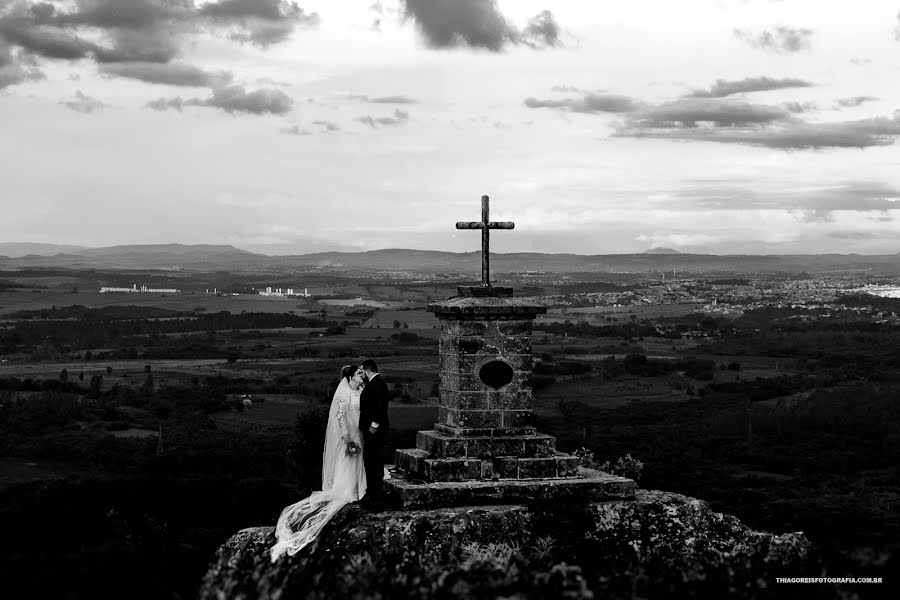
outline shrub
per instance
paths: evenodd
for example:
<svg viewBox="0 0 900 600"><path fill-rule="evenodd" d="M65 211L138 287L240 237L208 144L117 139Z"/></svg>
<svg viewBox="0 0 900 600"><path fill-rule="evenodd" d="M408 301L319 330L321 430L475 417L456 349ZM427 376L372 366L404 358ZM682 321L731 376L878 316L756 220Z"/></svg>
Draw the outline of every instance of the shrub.
<svg viewBox="0 0 900 600"><path fill-rule="evenodd" d="M620 457L613 463L609 460L599 462L595 457L594 452L583 447L573 453L577 456L581 458L581 463L584 467L598 470L619 476L628 478L638 482L642 474L644 465L641 461L632 457L630 453Z"/></svg>
<svg viewBox="0 0 900 600"><path fill-rule="evenodd" d="M419 342L419 336L412 332L403 331L397 334L390 335L390 338L396 341L401 344L415 344Z"/></svg>
<svg viewBox="0 0 900 600"><path fill-rule="evenodd" d="M288 450L288 457L291 469L297 478L299 489L303 491L319 489L321 482L322 455L329 411L329 404L314 404L305 406L297 414L294 424L294 438Z"/></svg>

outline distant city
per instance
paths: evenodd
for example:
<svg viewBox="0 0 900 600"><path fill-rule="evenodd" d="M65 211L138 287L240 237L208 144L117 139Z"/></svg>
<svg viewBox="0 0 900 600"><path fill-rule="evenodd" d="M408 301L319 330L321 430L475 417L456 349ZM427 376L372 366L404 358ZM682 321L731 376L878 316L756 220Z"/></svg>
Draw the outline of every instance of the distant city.
<svg viewBox="0 0 900 600"><path fill-rule="evenodd" d="M180 290L172 288L150 288L145 285L138 286L136 283L131 288L123 287L101 287L99 291L101 293L179 293Z"/></svg>
<svg viewBox="0 0 900 600"><path fill-rule="evenodd" d="M133 284L133 287L120 287L102 286L99 290L100 293L179 293L182 291L174 288L151 288L145 285ZM304 288L302 292L297 288L278 288L266 287L265 290L258 291L258 295L266 297L311 297L308 288ZM218 288L205 289L206 294L210 294L217 295L221 293L227 295L239 295L235 293L223 292L219 292Z"/></svg>

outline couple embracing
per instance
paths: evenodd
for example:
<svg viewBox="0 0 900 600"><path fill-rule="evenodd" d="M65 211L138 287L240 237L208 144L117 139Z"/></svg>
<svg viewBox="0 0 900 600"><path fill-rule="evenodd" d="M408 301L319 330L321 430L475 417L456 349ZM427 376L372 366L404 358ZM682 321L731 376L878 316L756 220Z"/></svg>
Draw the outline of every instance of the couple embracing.
<svg viewBox="0 0 900 600"><path fill-rule="evenodd" d="M293 555L313 541L328 521L346 504L356 502L378 509L384 500L383 481L385 474L382 455L384 442L389 426L388 413L389 393L387 385L379 374L376 362L368 358L358 367L349 365L342 368L340 382L332 400L326 431L322 475L322 489L283 510L275 529L277 542L270 551L273 562L284 554Z"/></svg>

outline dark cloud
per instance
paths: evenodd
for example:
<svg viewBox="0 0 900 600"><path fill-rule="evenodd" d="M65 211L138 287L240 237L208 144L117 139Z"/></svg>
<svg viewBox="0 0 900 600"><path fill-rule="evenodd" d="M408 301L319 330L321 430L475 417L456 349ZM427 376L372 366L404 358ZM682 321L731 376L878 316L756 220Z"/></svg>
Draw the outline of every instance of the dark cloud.
<svg viewBox="0 0 900 600"><path fill-rule="evenodd" d="M408 112L396 109L391 117L373 117L369 115L365 115L358 118L356 120L369 126L376 130L380 126L395 126L403 124L409 120L410 116Z"/></svg>
<svg viewBox="0 0 900 600"><path fill-rule="evenodd" d="M649 138L751 145L788 150L828 148L861 148L893 144L900 133L900 110L894 116L832 123L810 123L802 120L796 115L817 110L815 102L788 102L778 106L740 101L727 97L737 93L794 87L808 87L811 83L800 79L777 79L759 77L733 81L719 80L709 89L667 103L649 104L627 96L601 93L583 93L579 98L549 99L527 98L524 102L528 108L545 108L586 113L619 113L623 119L615 124L614 137ZM874 98L862 96L843 100L845 105L857 105ZM557 87L555 91L569 91L568 87Z"/></svg>
<svg viewBox="0 0 900 600"><path fill-rule="evenodd" d="M793 113L804 113L818 110L818 104L812 101L808 101L806 102L786 102L781 104L785 109Z"/></svg>
<svg viewBox="0 0 900 600"><path fill-rule="evenodd" d="M284 114L292 109L292 99L279 90L265 88L253 91L231 84L231 75L225 72L211 73L190 65L173 62L192 36L204 30L225 31L231 39L264 47L284 41L296 28L313 26L319 23L318 14L305 12L296 2L284 0L219 0L198 5L194 0L72 0L68 2L35 2L30 0L0 1L0 44L19 48L19 55L68 60L94 59L102 75L129 78L149 83L181 86L210 87L209 98L159 98L148 103L147 107L157 110L183 110L185 106L207 106L233 113L264 114ZM19 60L15 63L0 65L0 88L40 76L40 70ZM101 107L79 91L75 99L63 103L74 110L89 112Z"/></svg>
<svg viewBox="0 0 900 600"><path fill-rule="evenodd" d="M146 107L157 111L174 110L181 112L185 106L185 102L181 97L167 98L161 98L146 103Z"/></svg>
<svg viewBox="0 0 900 600"><path fill-rule="evenodd" d="M110 106L97 99L86 95L78 89L73 98L61 100L59 103L74 111L86 114L91 114L100 109L108 108Z"/></svg>
<svg viewBox="0 0 900 600"><path fill-rule="evenodd" d="M182 63L129 62L113 64L101 65L100 72L106 75L135 79L149 83L179 86L210 87L218 87L230 83L232 76L227 72L220 72L216 73L205 71L195 66Z"/></svg>
<svg viewBox="0 0 900 600"><path fill-rule="evenodd" d="M730 127L767 124L788 118L789 114L785 109L773 106L727 100L696 98L685 98L671 102L645 108L629 116L630 126L638 129L657 128L696 128L699 123L710 123L718 127Z"/></svg>
<svg viewBox="0 0 900 600"><path fill-rule="evenodd" d="M781 107L735 102L730 100L685 98L674 102L648 107L629 114L623 123L617 126L616 136L627 137L702 141L762 146L781 149L852 148L891 145L900 134L900 111L891 118L884 117L852 121L825 123L810 123L799 120L791 114L790 106Z"/></svg>
<svg viewBox="0 0 900 600"><path fill-rule="evenodd" d="M225 27L234 28L230 35L231 39L242 42L248 42L263 47L285 41L297 27L315 27L321 22L317 13L307 13L297 3L283 0L221 0L203 6L200 10L200 14Z"/></svg>
<svg viewBox="0 0 900 600"><path fill-rule="evenodd" d="M529 21L524 30L520 31L506 20L499 10L496 0L454 0L450 2L443 0L403 0L406 18L413 19L428 45L437 49L465 46L498 52L509 44L523 44L535 48L553 47L559 45L559 27L550 11L543 11Z"/></svg>
<svg viewBox="0 0 900 600"><path fill-rule="evenodd" d="M180 53L182 38L174 31L167 31L163 29L150 29L148 30L119 30L110 32L109 37L111 44L104 46L98 46L94 48L93 53L97 63L146 62L166 63L176 58Z"/></svg>
<svg viewBox="0 0 900 600"><path fill-rule="evenodd" d="M199 106L205 106L217 108L230 113L268 114L284 114L290 111L293 105L292 99L286 94L280 90L267 88L252 91L248 91L242 86L235 85L213 89L211 98L193 103Z"/></svg>
<svg viewBox="0 0 900 600"><path fill-rule="evenodd" d="M857 96L853 97L845 98L837 100L836 105L840 108L847 108L860 106L862 104L867 102L880 100L879 98L870 96Z"/></svg>
<svg viewBox="0 0 900 600"><path fill-rule="evenodd" d="M67 31L38 25L33 14L27 11L27 7L21 4L15 4L9 13L0 17L0 39L4 39L9 44L20 47L34 54L49 58L71 60L84 58L90 55L95 48L93 44Z"/></svg>
<svg viewBox="0 0 900 600"><path fill-rule="evenodd" d="M845 123L800 123L773 130L754 132L737 133L717 141L749 144L784 149L811 149L831 147L836 148L862 148L893 144L895 137L900 134L900 124L885 123L883 128L852 122Z"/></svg>
<svg viewBox="0 0 900 600"><path fill-rule="evenodd" d="M778 79L767 77L753 77L730 81L719 79L707 90L695 90L688 97L705 98L720 98L736 94L763 91L802 87L812 87L812 83L801 79L793 78L784 78Z"/></svg>
<svg viewBox="0 0 900 600"><path fill-rule="evenodd" d="M297 27L313 27L319 23L318 14L305 12L297 3L283 0L221 0L197 6L194 0L75 0L69 3L19 0L7 3L6 11L0 7L0 38L45 58L74 60L91 57L102 63L123 62L168 62L178 56L188 37L204 29L225 30L231 39L265 47L286 40Z"/></svg>
<svg viewBox="0 0 900 600"><path fill-rule="evenodd" d="M560 45L560 28L553 15L549 10L544 10L536 16L531 19L528 24L522 31L520 35L520 40L525 44L535 48L550 47L555 47Z"/></svg>
<svg viewBox="0 0 900 600"><path fill-rule="evenodd" d="M0 43L0 90L15 85L31 81L37 81L45 78L44 74L38 67L33 57L20 50L14 53L11 48Z"/></svg>
<svg viewBox="0 0 900 600"><path fill-rule="evenodd" d="M75 0L76 10L68 12L56 10L55 6L48 3L38 3L33 5L35 14L43 13L43 22L63 26L70 25L96 27L102 29L115 29L120 28L136 30L160 26L191 19L195 11L193 0Z"/></svg>
<svg viewBox="0 0 900 600"><path fill-rule="evenodd" d="M650 138L692 141L701 141L751 145L788 150L799 150L825 148L863 148L884 145L891 145L900 132L900 123L886 121L882 127L863 125L858 122L813 124L807 123L789 123L770 128L681 128L659 129L621 128L615 135L623 137Z"/></svg>
<svg viewBox="0 0 900 600"><path fill-rule="evenodd" d="M0 17L0 35L11 42L45 58L72 60L93 57L102 62L116 62L130 60L165 62L177 55L182 36L196 19L192 0L77 0L69 11L58 9L55 4L20 1L12 4L10 9ZM85 29L97 30L102 34L100 42L85 37Z"/></svg>
<svg viewBox="0 0 900 600"><path fill-rule="evenodd" d="M780 54L801 52L810 49L810 38L814 32L809 29L778 26L771 30L767 29L757 33L742 29L735 29L733 32L736 37L753 47L763 50Z"/></svg>
<svg viewBox="0 0 900 600"><path fill-rule="evenodd" d="M219 2L212 2L203 6L200 10L201 14L220 19L238 19L253 18L269 20L281 20L289 18L296 18L305 15L304 11L294 2L289 2L282 0L219 0Z"/></svg>
<svg viewBox="0 0 900 600"><path fill-rule="evenodd" d="M581 98L573 99L562 99L558 100L550 99L541 100L534 98L527 98L524 102L528 108L552 108L568 110L573 112L588 113L624 113L636 110L641 106L635 99L623 95L591 93L585 93Z"/></svg>
<svg viewBox="0 0 900 600"><path fill-rule="evenodd" d="M242 86L232 85L212 89L212 94L209 98L203 99L196 98L184 99L180 97L168 98L162 98L149 102L146 107L156 110L167 110L172 109L180 111L189 106L207 107L216 108L232 114L241 113L261 115L266 114L284 114L290 111L293 105L293 100L280 90L263 88L258 90L248 91Z"/></svg>
<svg viewBox="0 0 900 600"><path fill-rule="evenodd" d="M406 15L413 18L428 44L435 48L449 48L463 45L497 51L516 38L517 33L499 11L495 0L456 0L452 2L445 2L441 0L404 0L406 8Z"/></svg>

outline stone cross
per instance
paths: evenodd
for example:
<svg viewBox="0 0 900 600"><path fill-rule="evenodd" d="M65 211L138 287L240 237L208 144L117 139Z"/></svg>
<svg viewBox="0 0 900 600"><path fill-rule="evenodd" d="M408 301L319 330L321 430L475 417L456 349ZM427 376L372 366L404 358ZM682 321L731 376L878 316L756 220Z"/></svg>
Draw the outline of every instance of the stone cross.
<svg viewBox="0 0 900 600"><path fill-rule="evenodd" d="M456 229L482 229L482 287L491 287L489 269L489 231L492 229L514 229L514 222L497 222L489 221L489 196L483 195L481 199L482 205L482 220L479 222L456 222Z"/></svg>

